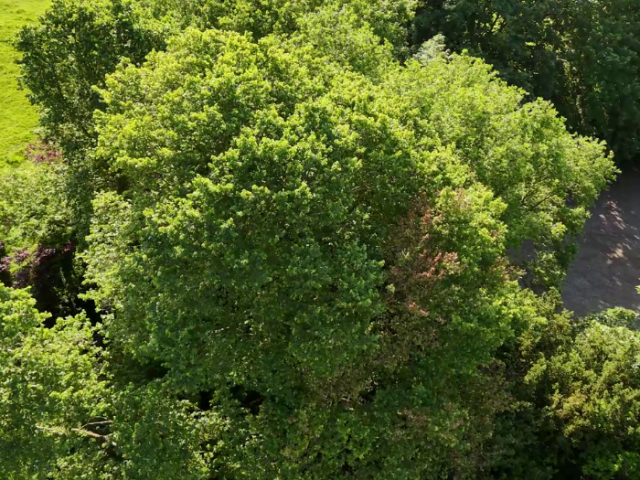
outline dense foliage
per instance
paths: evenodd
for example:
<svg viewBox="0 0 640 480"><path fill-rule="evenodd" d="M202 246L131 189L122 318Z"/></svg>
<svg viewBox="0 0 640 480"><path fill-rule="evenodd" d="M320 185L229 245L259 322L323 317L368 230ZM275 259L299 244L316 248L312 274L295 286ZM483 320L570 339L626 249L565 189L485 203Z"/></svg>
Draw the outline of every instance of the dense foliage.
<svg viewBox="0 0 640 480"><path fill-rule="evenodd" d="M2 191L0 198L0 282L18 288L31 287L31 292L37 301L37 307L56 316L79 313L79 309L87 305L76 296L83 288L81 274L74 259L76 240L68 198L65 191L66 168L59 157L59 153L47 145L33 145L27 149L29 160L19 167L0 167L0 183Z"/></svg>
<svg viewBox="0 0 640 480"><path fill-rule="evenodd" d="M467 49L470 53L481 57L494 66L506 80L522 87L532 95L551 100L573 130L605 140L621 162L634 161L640 152L640 4L629 0L576 1L572 0L418 0L413 42L417 45L437 34L443 34L449 47L456 51Z"/></svg>
<svg viewBox="0 0 640 480"><path fill-rule="evenodd" d="M24 29L17 44L24 53L23 80L41 109L46 142L21 169L1 171L0 232L3 282L0 291L0 417L0 477L14 479L367 479L634 479L639 472L638 439L640 335L628 327L634 315L619 309L576 320L561 307L556 290L569 264L590 206L616 172L604 142L570 134L550 102L532 99L477 57L449 51L439 36L413 49L406 40L427 20L424 5L414 19L412 2L196 0L56 0L38 27Z"/></svg>

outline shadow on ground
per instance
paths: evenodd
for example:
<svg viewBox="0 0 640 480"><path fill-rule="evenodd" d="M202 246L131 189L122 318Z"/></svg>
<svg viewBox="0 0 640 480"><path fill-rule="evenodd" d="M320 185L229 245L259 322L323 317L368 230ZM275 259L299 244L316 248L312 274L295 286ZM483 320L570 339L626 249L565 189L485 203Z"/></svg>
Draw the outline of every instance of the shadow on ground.
<svg viewBox="0 0 640 480"><path fill-rule="evenodd" d="M640 170L630 170L621 174L617 182L608 191L603 192L586 225L584 234L579 243L580 247L576 260L570 268L563 287L563 298L566 307L579 315L614 307L624 307L640 313L640 296L636 289L640 282Z"/></svg>

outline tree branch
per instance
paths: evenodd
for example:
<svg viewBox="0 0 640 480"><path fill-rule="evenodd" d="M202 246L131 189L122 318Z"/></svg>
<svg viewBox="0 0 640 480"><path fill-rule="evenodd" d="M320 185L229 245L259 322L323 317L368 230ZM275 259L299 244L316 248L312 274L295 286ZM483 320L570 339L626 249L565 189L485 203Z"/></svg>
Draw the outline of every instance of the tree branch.
<svg viewBox="0 0 640 480"><path fill-rule="evenodd" d="M110 445L117 446L117 445L112 439L110 435L104 435L93 432L84 428L74 428L69 431L62 427L50 427L36 426L36 429L42 431L59 435L67 435L71 432L84 436L92 438L106 443ZM110 424L113 422L109 421L107 422L94 422L86 425Z"/></svg>

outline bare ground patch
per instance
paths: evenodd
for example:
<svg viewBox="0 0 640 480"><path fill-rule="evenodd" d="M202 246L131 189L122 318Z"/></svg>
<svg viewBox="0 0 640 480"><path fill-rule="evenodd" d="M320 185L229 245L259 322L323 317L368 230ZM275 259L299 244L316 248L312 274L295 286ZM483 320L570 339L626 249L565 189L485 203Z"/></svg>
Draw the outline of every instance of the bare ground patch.
<svg viewBox="0 0 640 480"><path fill-rule="evenodd" d="M570 269L563 285L563 298L566 307L579 315L614 307L623 307L640 312L640 296L636 289L640 282L640 170L628 170L623 173L609 191L603 192L586 225L584 234L579 243L580 247L577 257Z"/></svg>

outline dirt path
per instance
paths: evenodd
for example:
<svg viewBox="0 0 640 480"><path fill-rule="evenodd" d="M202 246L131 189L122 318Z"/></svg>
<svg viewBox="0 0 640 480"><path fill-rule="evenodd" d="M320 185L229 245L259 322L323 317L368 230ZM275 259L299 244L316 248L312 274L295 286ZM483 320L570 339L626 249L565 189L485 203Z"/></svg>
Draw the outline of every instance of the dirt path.
<svg viewBox="0 0 640 480"><path fill-rule="evenodd" d="M640 294L635 290L640 283L640 170L627 170L608 191L603 192L586 225L585 233L580 241L580 249L577 257L569 271L563 287L563 299L567 308L580 315L613 307L620 306L640 312Z"/></svg>

